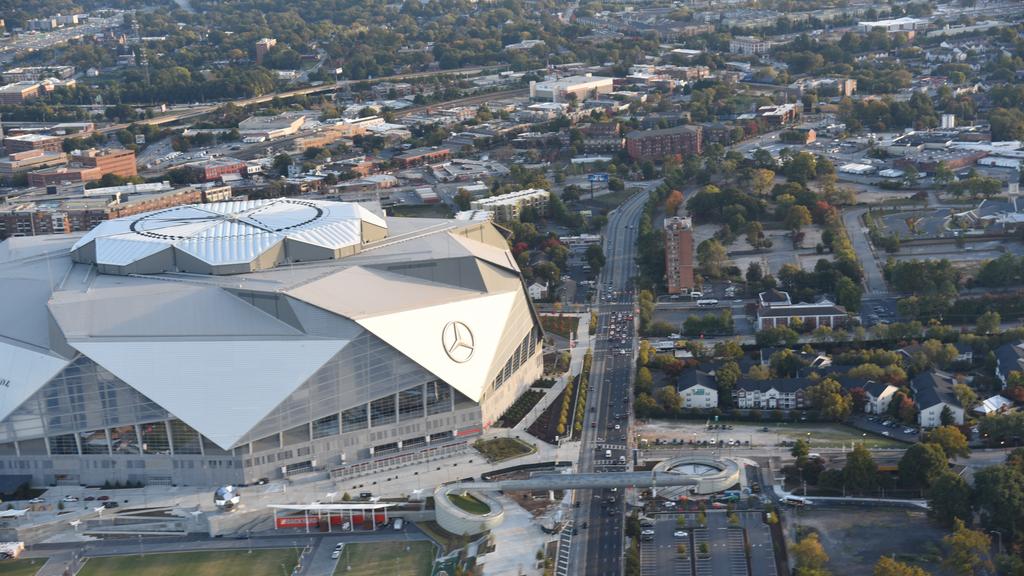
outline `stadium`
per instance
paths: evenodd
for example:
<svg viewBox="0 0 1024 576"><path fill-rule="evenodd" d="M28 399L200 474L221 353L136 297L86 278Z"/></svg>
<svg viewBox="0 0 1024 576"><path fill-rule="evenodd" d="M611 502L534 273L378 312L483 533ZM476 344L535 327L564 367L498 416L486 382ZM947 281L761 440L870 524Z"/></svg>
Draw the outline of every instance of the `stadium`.
<svg viewBox="0 0 1024 576"><path fill-rule="evenodd" d="M498 417L542 373L542 332L502 232L490 222L388 217L359 204L286 198L183 206L107 221L84 235L12 237L0 245L0 417L0 475L31 475L34 485L116 483L224 485L326 471L336 478L376 467L415 464L463 447Z"/></svg>

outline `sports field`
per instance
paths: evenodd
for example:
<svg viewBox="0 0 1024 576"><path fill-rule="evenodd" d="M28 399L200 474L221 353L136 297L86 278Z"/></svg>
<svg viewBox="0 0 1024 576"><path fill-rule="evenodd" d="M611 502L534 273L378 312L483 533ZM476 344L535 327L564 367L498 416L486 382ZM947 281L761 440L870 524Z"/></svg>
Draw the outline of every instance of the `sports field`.
<svg viewBox="0 0 1024 576"><path fill-rule="evenodd" d="M343 575L348 576L430 576L435 552L434 543L423 541L415 542L392 542L347 544L335 570L335 576ZM351 571L346 569L351 566Z"/></svg>
<svg viewBox="0 0 1024 576"><path fill-rule="evenodd" d="M23 560L8 560L0 561L0 576L34 576L37 572L46 562L46 558L38 558L34 561L25 559Z"/></svg>
<svg viewBox="0 0 1024 576"><path fill-rule="evenodd" d="M183 553L122 556L89 559L78 576L279 576L286 573L290 574L297 561L297 550L288 548L282 549L244 551L189 552Z"/></svg>

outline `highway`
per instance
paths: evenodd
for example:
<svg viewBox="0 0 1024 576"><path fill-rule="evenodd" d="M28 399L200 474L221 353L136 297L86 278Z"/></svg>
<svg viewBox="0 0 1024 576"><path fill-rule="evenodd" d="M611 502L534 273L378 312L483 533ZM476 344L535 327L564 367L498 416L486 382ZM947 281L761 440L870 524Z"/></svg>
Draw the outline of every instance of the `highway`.
<svg viewBox="0 0 1024 576"><path fill-rule="evenodd" d="M362 82L371 82L407 80L419 78L450 75L455 76L469 76L488 71L488 67L470 67L450 70L419 72L378 77L371 80L347 80L326 84L270 93L264 95L201 106L134 122L134 124L155 125L160 125L198 117L211 113L223 106L230 104L242 107L269 102L277 98L285 99L297 96L309 95L324 92L332 92L351 85ZM130 123L121 123L100 128L96 132L105 133L115 132L128 127Z"/></svg>
<svg viewBox="0 0 1024 576"><path fill-rule="evenodd" d="M633 359L637 348L632 281L635 269L636 229L648 194L646 189L630 198L609 215L604 244L606 263L600 277L598 320L588 398L579 465L579 472L610 471L626 472L631 469L630 439L631 431ZM572 574L621 574L623 564L623 549L624 491L580 490L575 493L580 506L575 523L580 529L574 541L570 566ZM611 458L607 457L606 449L611 451Z"/></svg>

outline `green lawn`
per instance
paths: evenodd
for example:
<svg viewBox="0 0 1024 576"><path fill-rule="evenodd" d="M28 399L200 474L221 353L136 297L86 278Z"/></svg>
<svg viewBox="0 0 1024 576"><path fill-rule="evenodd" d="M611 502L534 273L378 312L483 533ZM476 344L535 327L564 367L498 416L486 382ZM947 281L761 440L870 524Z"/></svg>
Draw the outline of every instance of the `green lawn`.
<svg viewBox="0 0 1024 576"><path fill-rule="evenodd" d="M270 550L236 551L193 552L139 556L127 556L90 558L78 576L278 576L286 572L290 574L296 563L297 551L291 548Z"/></svg>
<svg viewBox="0 0 1024 576"><path fill-rule="evenodd" d="M473 444L474 448L484 455L491 462L497 462L532 453L536 450L528 444L520 440L513 438L496 438L488 440L478 440Z"/></svg>
<svg viewBox="0 0 1024 576"><path fill-rule="evenodd" d="M807 432L811 432L810 437L812 447L822 447L839 448L845 443L848 447L851 443L863 441L868 448L906 448L907 444L881 436L868 433L863 437L864 432L855 428L839 424L808 423L806 424L788 424L779 427L771 426L772 431L779 431L780 438L792 440L808 439Z"/></svg>
<svg viewBox="0 0 1024 576"><path fill-rule="evenodd" d="M472 514L482 515L487 514L490 510L489 506L469 494L464 495L453 493L448 496L451 502L461 509Z"/></svg>
<svg viewBox="0 0 1024 576"><path fill-rule="evenodd" d="M362 576L378 576L382 575L405 576L430 576L435 555L434 543L423 541L416 542L394 542L346 544L334 573L335 575ZM349 565L351 570L346 570Z"/></svg>
<svg viewBox="0 0 1024 576"><path fill-rule="evenodd" d="M46 563L47 558L36 558L34 561L29 559L0 561L0 576L34 576L39 569Z"/></svg>

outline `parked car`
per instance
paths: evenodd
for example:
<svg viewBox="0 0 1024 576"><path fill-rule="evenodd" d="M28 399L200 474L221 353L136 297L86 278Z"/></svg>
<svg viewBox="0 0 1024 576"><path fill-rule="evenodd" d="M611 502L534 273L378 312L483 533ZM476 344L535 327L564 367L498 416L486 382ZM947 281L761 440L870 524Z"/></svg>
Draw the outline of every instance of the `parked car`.
<svg viewBox="0 0 1024 576"><path fill-rule="evenodd" d="M678 530L673 533L674 537L679 538L685 538L689 536L688 532L686 531Z"/></svg>
<svg viewBox="0 0 1024 576"><path fill-rule="evenodd" d="M64 502L78 502L79 498L73 496L67 495L61 500Z"/></svg>
<svg viewBox="0 0 1024 576"><path fill-rule="evenodd" d="M34 504L38 504L46 502L45 498L39 497L37 497L30 500L29 499L29 503Z"/></svg>

